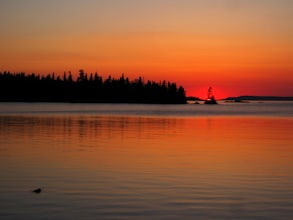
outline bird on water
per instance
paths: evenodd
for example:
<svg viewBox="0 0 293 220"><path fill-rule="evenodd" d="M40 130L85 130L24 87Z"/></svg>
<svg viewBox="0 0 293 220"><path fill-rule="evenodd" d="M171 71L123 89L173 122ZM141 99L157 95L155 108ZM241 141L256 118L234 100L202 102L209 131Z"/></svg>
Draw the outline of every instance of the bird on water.
<svg viewBox="0 0 293 220"><path fill-rule="evenodd" d="M42 189L40 188L38 188L32 191L32 192L37 194L41 193Z"/></svg>

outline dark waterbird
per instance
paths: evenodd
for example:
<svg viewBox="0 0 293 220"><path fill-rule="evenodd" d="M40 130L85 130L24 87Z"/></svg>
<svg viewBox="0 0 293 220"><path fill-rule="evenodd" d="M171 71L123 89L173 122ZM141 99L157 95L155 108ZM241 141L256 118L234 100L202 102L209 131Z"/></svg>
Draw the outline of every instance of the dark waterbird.
<svg viewBox="0 0 293 220"><path fill-rule="evenodd" d="M40 188L38 188L32 191L32 192L37 194L41 193L42 189Z"/></svg>

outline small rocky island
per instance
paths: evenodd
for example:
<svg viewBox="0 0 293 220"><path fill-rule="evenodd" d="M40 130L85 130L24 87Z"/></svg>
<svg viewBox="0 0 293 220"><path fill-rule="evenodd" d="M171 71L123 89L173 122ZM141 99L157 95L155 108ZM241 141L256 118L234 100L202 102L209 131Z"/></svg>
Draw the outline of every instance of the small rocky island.
<svg viewBox="0 0 293 220"><path fill-rule="evenodd" d="M218 104L214 97L213 93L212 92L212 87L209 87L208 92L207 98L204 102L204 104Z"/></svg>

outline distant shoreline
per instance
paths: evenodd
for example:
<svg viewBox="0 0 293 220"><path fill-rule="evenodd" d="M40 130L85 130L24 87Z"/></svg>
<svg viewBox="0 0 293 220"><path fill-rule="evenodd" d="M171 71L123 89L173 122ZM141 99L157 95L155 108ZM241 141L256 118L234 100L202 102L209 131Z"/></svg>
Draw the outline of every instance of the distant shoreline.
<svg viewBox="0 0 293 220"><path fill-rule="evenodd" d="M0 103L26 103L35 104L39 103L46 104L44 103L51 104L89 104L123 104L136 105L134 104L143 105L184 105L189 104L188 102L184 103L169 103L165 102L159 103L160 102L156 103L148 102L150 103L144 102L114 102L108 101L110 102L95 102L79 101L75 102L59 101L13 101L15 100L10 101L6 101L0 100Z"/></svg>
<svg viewBox="0 0 293 220"><path fill-rule="evenodd" d="M191 104L195 104L195 102L201 101L205 101L202 99L195 99L197 100L187 98L187 102L185 103L173 103L161 102L163 103L157 102L140 102L120 101L122 102L116 101L110 101L112 100L106 101L100 101L102 102L96 101L51 101L33 100L35 101L27 100L1 100L0 98L0 103L30 103L34 104L39 103L53 103L74 104L143 104L164 105L168 105L172 104L177 105ZM216 101L238 102L260 101L293 101L293 97L279 97L275 96L271 97L263 96L251 96L247 98L240 96L238 97L229 97L224 99L220 99Z"/></svg>
<svg viewBox="0 0 293 220"><path fill-rule="evenodd" d="M120 78L114 78L110 76L105 79L96 73L87 74L82 70L80 70L77 79L73 79L71 73L64 73L63 77L54 75L54 73L46 76L37 75L33 73L31 74L20 73L0 72L0 102L29 102L34 103L38 102L45 103L121 103L154 104L186 104L186 97L184 88L175 83L164 80L159 82L151 81L144 81L143 77L132 80L122 74Z"/></svg>
<svg viewBox="0 0 293 220"><path fill-rule="evenodd" d="M229 97L221 100L227 101L231 100L248 101L293 101L293 97L273 96L239 96L235 97Z"/></svg>

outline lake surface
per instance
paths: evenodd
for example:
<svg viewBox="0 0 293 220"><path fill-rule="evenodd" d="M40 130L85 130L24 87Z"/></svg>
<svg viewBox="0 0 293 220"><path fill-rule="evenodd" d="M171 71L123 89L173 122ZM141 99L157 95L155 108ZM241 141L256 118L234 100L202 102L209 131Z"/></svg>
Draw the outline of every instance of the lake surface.
<svg viewBox="0 0 293 220"><path fill-rule="evenodd" d="M276 102L224 103L215 106L203 105L148 105L126 104L65 104L43 103L0 103L0 219L166 219L269 219L293 219L293 102ZM30 192L39 187L44 190L39 194Z"/></svg>

